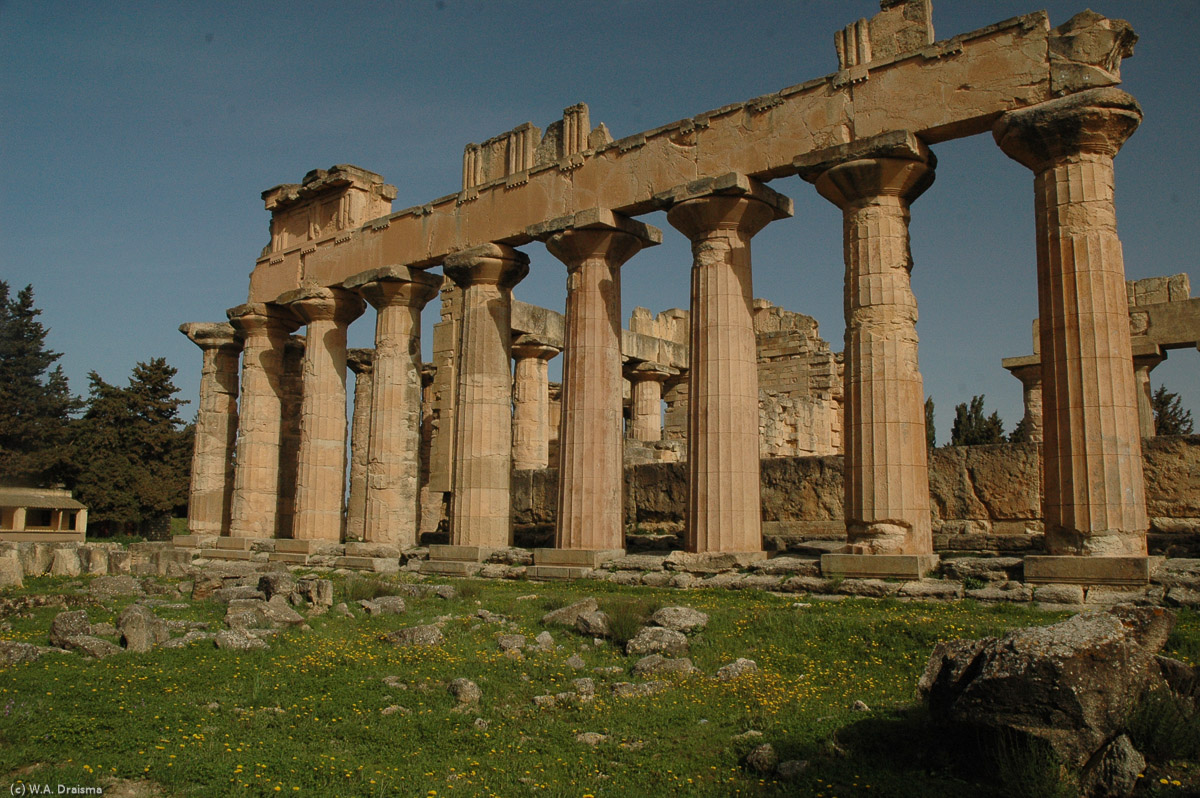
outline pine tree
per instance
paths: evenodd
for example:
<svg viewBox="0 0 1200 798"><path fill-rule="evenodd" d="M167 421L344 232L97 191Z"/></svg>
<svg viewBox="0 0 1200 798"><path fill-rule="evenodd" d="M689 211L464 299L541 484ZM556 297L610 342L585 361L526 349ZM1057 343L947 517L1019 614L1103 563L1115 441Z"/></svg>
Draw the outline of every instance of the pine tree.
<svg viewBox="0 0 1200 798"><path fill-rule="evenodd" d="M970 405L962 404L956 405L956 416L952 429L951 446L992 444L1004 442L1003 422L995 411L985 419L984 412L984 394L972 397Z"/></svg>
<svg viewBox="0 0 1200 798"><path fill-rule="evenodd" d="M1194 426L1190 410L1183 410L1178 394L1167 391L1166 385L1162 385L1152 394L1151 401L1154 418L1156 435L1170 435L1193 434Z"/></svg>
<svg viewBox="0 0 1200 798"><path fill-rule="evenodd" d="M62 355L45 348L45 339L48 331L37 319L41 311L35 307L32 286L26 286L11 300L8 284L0 280L0 481L40 485L50 484L64 477L68 462L68 442L70 415L82 408L82 402L70 394L67 380L60 366L53 365Z"/></svg>
<svg viewBox="0 0 1200 798"><path fill-rule="evenodd" d="M936 432L934 426L934 403L931 397L927 397L924 407L925 411L925 419L927 446L928 450L936 448Z"/></svg>
<svg viewBox="0 0 1200 798"><path fill-rule="evenodd" d="M1029 425L1024 415L1014 427L1008 437L1008 442L1019 443L1028 442L1029 438Z"/></svg>
<svg viewBox="0 0 1200 798"><path fill-rule="evenodd" d="M110 385L94 372L89 374L90 386L86 412L78 424L75 442L75 458L79 469L74 479L75 496L90 507L89 526L102 533L139 532L153 539L168 537L170 515L186 506L192 426L182 427L177 409L186 402L174 397L178 390L171 381L177 371L160 358L135 365L127 388Z"/></svg>

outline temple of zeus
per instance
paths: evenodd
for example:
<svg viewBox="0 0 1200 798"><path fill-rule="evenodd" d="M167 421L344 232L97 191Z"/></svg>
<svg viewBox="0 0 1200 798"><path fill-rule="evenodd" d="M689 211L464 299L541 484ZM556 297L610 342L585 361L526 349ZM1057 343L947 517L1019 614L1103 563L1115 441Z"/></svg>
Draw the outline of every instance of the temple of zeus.
<svg viewBox="0 0 1200 798"><path fill-rule="evenodd" d="M1117 88L1121 60L1137 39L1127 23L1084 11L1055 28L1042 11L935 42L929 0L881 0L881 12L835 33L837 72L616 140L579 103L543 131L528 122L465 150L459 191L393 212L394 188L366 169L341 165L263 192L272 235L251 273L248 300L228 311L228 323L192 323L181 328L204 352L189 520L192 535L216 535L233 552L270 538L280 560L298 562L320 545L415 547L438 512L449 517L449 544L431 546L428 571L464 574L512 541L511 481L514 469L558 467L554 546L535 550L531 577L571 577L624 552L623 453L627 442L662 438L661 402L686 395L687 551L750 561L764 557L760 500L760 398L752 240L767 224L788 224L793 201L770 187L771 180L798 175L843 212L845 334L834 428L845 463L845 547L821 558L830 575L917 578L933 568L926 438L908 223L936 174L939 142L989 133L1003 152L1031 174L1037 242L1038 339L1045 554L1026 558L1027 581L1137 585L1149 579L1141 432L1123 262L1114 209L1114 158L1143 116L1134 98ZM679 230L692 244L690 305L680 337L623 328L620 272L663 238L648 215ZM541 312L512 299L528 268L527 248L543 246L562 264L567 293L563 313ZM421 360L421 312L440 295L432 364ZM374 321L374 349L347 351L347 328ZM562 357L561 396L548 393L547 362ZM347 414L346 369L356 372L352 413ZM547 430L551 414L558 416L554 462Z"/></svg>

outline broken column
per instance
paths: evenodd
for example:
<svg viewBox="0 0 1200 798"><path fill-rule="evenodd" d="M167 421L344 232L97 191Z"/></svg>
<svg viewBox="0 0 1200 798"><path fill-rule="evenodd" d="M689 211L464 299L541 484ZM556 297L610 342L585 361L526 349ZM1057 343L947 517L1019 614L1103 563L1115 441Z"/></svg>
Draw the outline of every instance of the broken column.
<svg viewBox="0 0 1200 798"><path fill-rule="evenodd" d="M355 375L353 411L351 423L349 473L349 492L347 501L345 541L362 541L366 506L368 450L371 424L371 397L373 378L374 349L357 348L347 350L347 366Z"/></svg>
<svg viewBox="0 0 1200 798"><path fill-rule="evenodd" d="M1150 377L1151 371L1168 357L1161 347L1148 341L1132 347L1135 387L1137 398L1139 429L1142 438L1156 436L1156 430L1152 399L1152 389Z"/></svg>
<svg viewBox="0 0 1200 798"><path fill-rule="evenodd" d="M300 424L300 431L292 537L298 541L342 541L344 532L347 421L345 384L346 374L346 338L348 325L364 311L366 305L358 296L339 288L309 287L287 292L279 297L278 302L292 309L307 325Z"/></svg>
<svg viewBox="0 0 1200 798"><path fill-rule="evenodd" d="M511 297L512 287L528 273L528 256L512 248L501 244L485 244L446 257L442 271L461 288L461 339L457 364L457 392L454 417L454 446L450 546L431 547L429 569L436 570L438 561L481 562L494 550L511 544L511 504L510 481L512 446Z"/></svg>
<svg viewBox="0 0 1200 798"><path fill-rule="evenodd" d="M243 337L242 371L233 494L231 502L230 536L236 538L271 538L277 536L281 445L283 421L280 396L283 390L284 370L284 350L291 332L299 326L294 316L284 308L268 303L238 305L228 311L230 323Z"/></svg>
<svg viewBox="0 0 1200 798"><path fill-rule="evenodd" d="M513 469L520 470L547 468L549 464L549 396L548 362L561 351L556 347L523 334L513 345L514 374L513 383Z"/></svg>
<svg viewBox="0 0 1200 798"><path fill-rule="evenodd" d="M756 341L753 323L750 239L771 220L791 216L792 201L755 180L737 173L692 182L661 197L670 207L667 221L692 242L690 355L688 393L688 516L686 542L687 551L740 553L749 558L762 556L759 465L759 422Z"/></svg>
<svg viewBox="0 0 1200 798"><path fill-rule="evenodd" d="M1024 412L1023 421L1027 441L1039 443L1043 440L1042 379L1042 367L1040 354L1011 358L1003 358L1002 366L1022 383Z"/></svg>
<svg viewBox="0 0 1200 798"><path fill-rule="evenodd" d="M823 556L822 571L836 575L919 578L936 564L932 543L923 383L918 364L917 305L910 283L912 264L908 228L910 204L933 183L935 158L914 135L898 131L796 158L801 176L813 182L821 195L842 209L845 265L845 331L844 421L846 552Z"/></svg>
<svg viewBox="0 0 1200 798"><path fill-rule="evenodd" d="M203 356L188 506L188 532L193 535L230 535L230 515L234 482L234 452L238 421L237 407L239 359L242 347L241 338L229 323L188 323L180 326L179 330L201 349Z"/></svg>
<svg viewBox="0 0 1200 798"><path fill-rule="evenodd" d="M650 442L662 440L662 414L663 384L677 371L658 364L647 362L640 362L627 367L625 374L630 383L631 403L631 414L629 430L629 437L639 441Z"/></svg>
<svg viewBox="0 0 1200 798"><path fill-rule="evenodd" d="M1141 121L1141 109L1131 96L1114 88L1089 90L1003 115L994 126L994 137L1005 154L1034 171L1040 335L1043 372L1044 443L1043 452L1045 542L1049 556L1026 558L1025 573L1027 581L1142 584L1148 580L1147 529L1141 445L1122 251L1116 230L1113 158Z"/></svg>
<svg viewBox="0 0 1200 798"><path fill-rule="evenodd" d="M547 571L541 575L573 576L572 569L591 568L624 552L623 441L620 267L640 249L661 243L660 230L604 209L591 209L532 228L530 233L546 241L547 250L567 266L562 403L559 430L559 479L555 548L535 550L536 568L566 568L565 573Z"/></svg>
<svg viewBox="0 0 1200 798"><path fill-rule="evenodd" d="M420 312L442 284L442 277L401 266L390 266L358 274L346 280L343 285L360 293L377 311L368 456L364 540L369 543L384 543L404 548L415 547L418 537L422 382L421 377Z"/></svg>

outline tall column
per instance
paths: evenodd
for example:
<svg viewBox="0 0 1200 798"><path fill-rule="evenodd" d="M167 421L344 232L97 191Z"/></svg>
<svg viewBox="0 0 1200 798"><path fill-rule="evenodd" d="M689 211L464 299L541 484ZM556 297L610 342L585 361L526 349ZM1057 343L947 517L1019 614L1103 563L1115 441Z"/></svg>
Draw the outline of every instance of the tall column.
<svg viewBox="0 0 1200 798"><path fill-rule="evenodd" d="M420 314L427 302L436 295L443 279L439 276L401 266L392 266L369 271L346 279L344 286L358 291L376 310L375 355L367 470L367 485L364 539L371 543L384 543L410 549L417 544L419 532L419 488L422 390L420 332Z"/></svg>
<svg viewBox="0 0 1200 798"><path fill-rule="evenodd" d="M1003 115L994 126L994 137L1005 154L1034 171L1039 308L1045 426L1043 452L1045 541L1050 557L1028 558L1025 574L1032 581L1145 583L1148 579L1147 530L1142 458L1122 251L1116 228L1113 157L1143 118L1135 99L1118 89L1106 88L1083 92Z"/></svg>
<svg viewBox="0 0 1200 798"><path fill-rule="evenodd" d="M346 338L348 324L364 312L365 304L358 296L339 288L307 287L285 293L276 301L291 308L307 325L304 361L304 381L300 417L300 431L292 537L297 540L338 542L343 539L345 498L347 421L345 384L346 374Z"/></svg>
<svg viewBox="0 0 1200 798"><path fill-rule="evenodd" d="M642 362L626 369L625 373L631 387L631 413L629 437L639 441L649 442L662 440L662 411L663 385L675 370L649 362Z"/></svg>
<svg viewBox="0 0 1200 798"><path fill-rule="evenodd" d="M759 463L759 417L756 340L753 323L750 239L770 221L791 215L791 201L752 179L738 174L690 184L673 196L667 221L691 241L693 257L691 287L688 440L689 496L686 547L691 552L735 552L757 557L762 553Z"/></svg>
<svg viewBox="0 0 1200 798"><path fill-rule="evenodd" d="M461 330L454 422L455 427L451 513L451 546L457 559L482 559L493 549L508 546L511 541L512 384L511 369L511 291L528 272L528 256L505 245L487 244L447 256L442 271L462 289Z"/></svg>
<svg viewBox="0 0 1200 798"><path fill-rule="evenodd" d="M644 247L661 243L661 231L601 208L577 212L572 218L538 226L536 236L545 240L548 251L565 264L567 271L562 399L559 432L559 473L555 549L534 552L537 566L591 567L624 551L623 456L623 385L621 343L620 266Z"/></svg>
<svg viewBox="0 0 1200 798"><path fill-rule="evenodd" d="M188 323L180 326L179 330L202 350L203 356L188 506L188 531L194 535L230 535L230 516L234 482L234 450L237 432L238 367L242 344L241 339L229 323Z"/></svg>
<svg viewBox="0 0 1200 798"><path fill-rule="evenodd" d="M541 469L549 466L549 397L548 362L561 351L557 347L522 336L513 346L514 372L513 389L513 470Z"/></svg>
<svg viewBox="0 0 1200 798"><path fill-rule="evenodd" d="M242 373L233 496L231 503L230 536L240 538L270 538L277 535L282 425L283 357L289 333L299 325L294 316L285 309L271 304L255 303L235 307L228 311L230 323L243 337Z"/></svg>
<svg viewBox="0 0 1200 798"><path fill-rule="evenodd" d="M301 435L300 421L303 393L304 356L306 345L304 334L292 334L287 340L284 348L283 371L281 386L282 427L279 462L278 520L276 537L284 539L292 539L299 444Z"/></svg>
<svg viewBox="0 0 1200 798"><path fill-rule="evenodd" d="M1139 431L1142 438L1156 436L1156 431L1152 400L1152 388L1150 378L1150 372L1166 358L1166 354L1158 345L1148 343L1134 348L1133 361L1135 385L1137 395Z"/></svg>
<svg viewBox="0 0 1200 798"><path fill-rule="evenodd" d="M355 375L354 402L351 423L349 473L349 492L347 501L345 538L347 542L363 540L367 494L367 476L368 452L372 411L371 402L373 379L374 349L358 348L347 350L347 366Z"/></svg>
<svg viewBox="0 0 1200 798"><path fill-rule="evenodd" d="M801 174L814 182L819 193L842 210L845 266L844 433L845 491L844 506L848 543L846 552L822 560L823 570L844 575L919 577L933 565L923 381L918 367L917 304L909 282L912 265L908 228L910 204L933 183L936 159L915 136L894 133L889 148L864 150L865 142L840 149ZM881 562L861 555L889 555L900 558Z"/></svg>

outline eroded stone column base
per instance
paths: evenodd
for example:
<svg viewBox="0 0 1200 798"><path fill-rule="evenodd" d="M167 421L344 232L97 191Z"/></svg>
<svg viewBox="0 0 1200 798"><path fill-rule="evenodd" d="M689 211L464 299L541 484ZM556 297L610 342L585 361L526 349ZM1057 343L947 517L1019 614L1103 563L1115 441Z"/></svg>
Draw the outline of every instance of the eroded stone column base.
<svg viewBox="0 0 1200 798"><path fill-rule="evenodd" d="M604 550L539 548L534 550L534 565L528 567L526 574L529 579L568 580L585 578L596 568L603 564L625 556L625 549Z"/></svg>
<svg viewBox="0 0 1200 798"><path fill-rule="evenodd" d="M421 565L420 574L437 574L453 576L473 576L481 569L483 564L498 549L491 547L438 544L429 545L429 559Z"/></svg>
<svg viewBox="0 0 1200 798"><path fill-rule="evenodd" d="M1079 556L1029 555L1024 558L1024 581L1033 584L1059 583L1064 584L1146 586L1150 580L1151 558L1145 556L1115 557Z"/></svg>
<svg viewBox="0 0 1200 798"><path fill-rule="evenodd" d="M825 577L918 579L937 568L940 559L937 555L835 554L823 554L821 558L821 572Z"/></svg>

